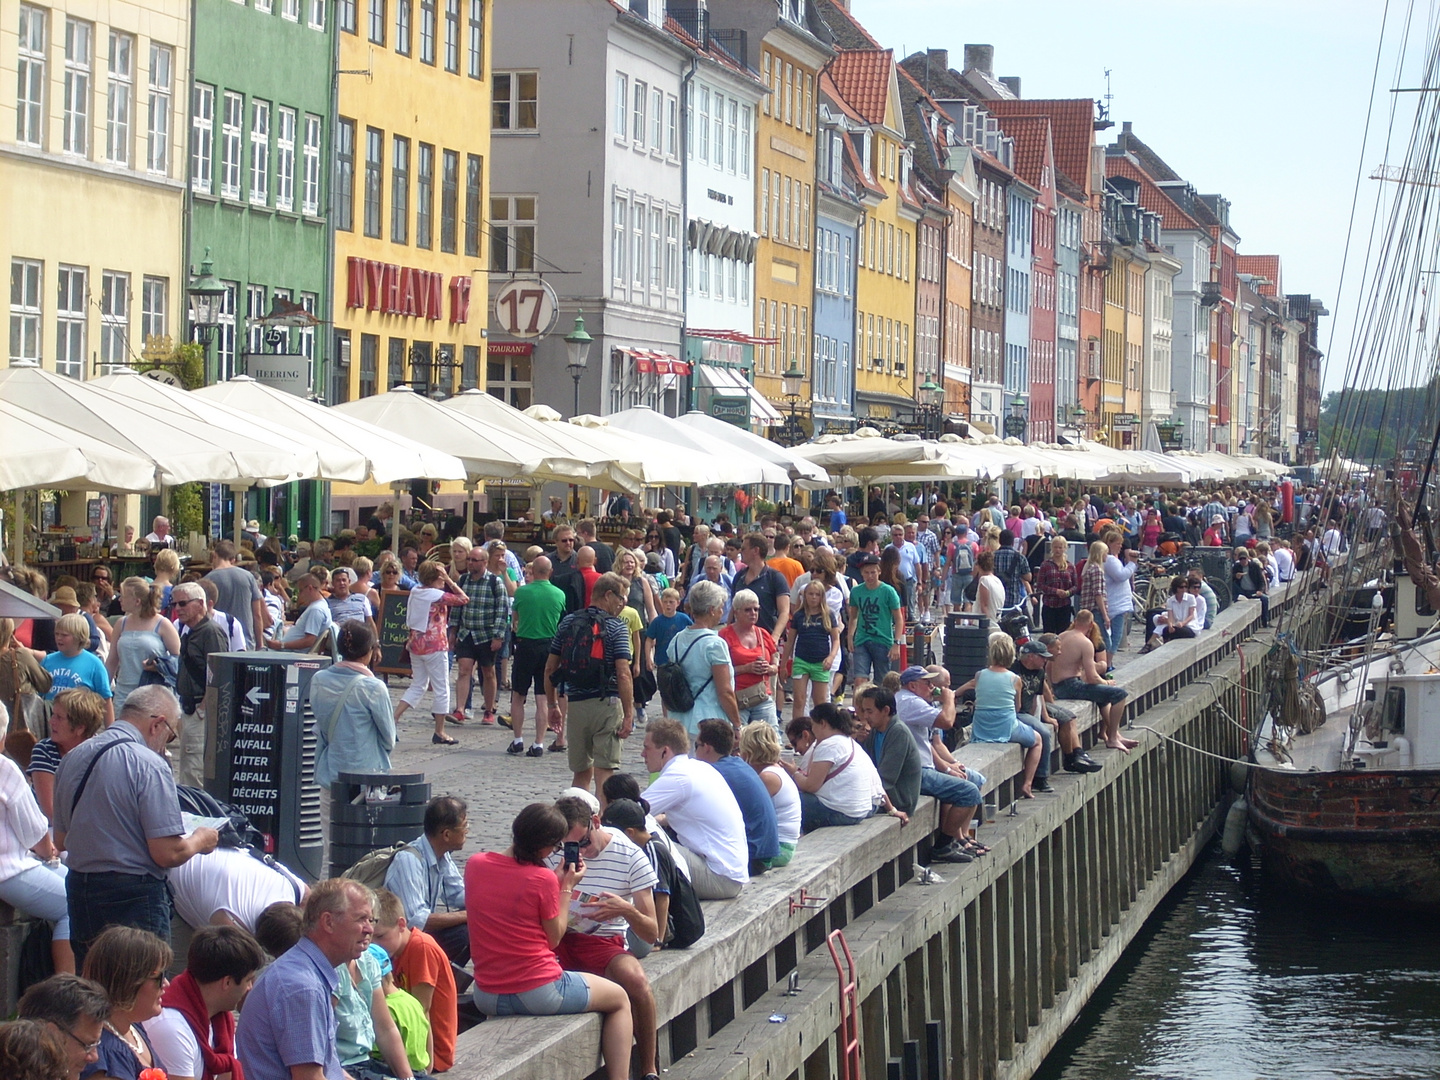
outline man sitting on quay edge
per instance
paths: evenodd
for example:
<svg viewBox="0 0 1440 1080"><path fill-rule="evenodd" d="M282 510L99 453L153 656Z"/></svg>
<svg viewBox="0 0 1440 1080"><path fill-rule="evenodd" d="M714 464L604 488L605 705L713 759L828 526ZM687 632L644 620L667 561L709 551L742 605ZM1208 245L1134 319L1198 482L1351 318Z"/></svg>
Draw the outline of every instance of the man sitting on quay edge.
<svg viewBox="0 0 1440 1080"><path fill-rule="evenodd" d="M912 737L904 727L895 725L896 703L894 695L879 683L866 686L855 695L856 719L870 730L865 749L875 763L886 793L893 807L907 816L914 813L921 794L921 757Z"/></svg>
<svg viewBox="0 0 1440 1080"><path fill-rule="evenodd" d="M562 796L555 804L570 826L564 841L580 843L585 875L571 909L577 917L554 951L563 969L603 976L623 987L631 1003L639 1070L643 1077L657 1076L657 1014L653 992L637 956L627 949L627 940L652 944L661 937L653 896L659 879L647 853L618 830L601 825L598 799L588 793ZM548 860L552 869L559 866L564 854L557 850Z"/></svg>
<svg viewBox="0 0 1440 1080"><path fill-rule="evenodd" d="M1128 691L1105 680L1095 666L1094 647L1088 635L1095 618L1088 609L1080 609L1070 629L1059 635L1052 650L1054 657L1049 663L1049 674L1056 697L1065 700L1084 700L1096 704L1100 713L1106 747L1127 753L1139 743L1121 737L1119 733Z"/></svg>
<svg viewBox="0 0 1440 1080"><path fill-rule="evenodd" d="M1098 772L1102 767L1083 750L1073 724L1074 716L1069 710L1055 704L1055 697L1046 672L1049 661L1053 659L1048 642L1041 637L1027 642L1019 648L1017 660L1010 670L1022 680L1021 721L1034 726L1028 718L1035 717L1041 725L1058 725L1058 740L1064 759L1064 770L1074 773ZM1033 790L1045 790L1036 786Z"/></svg>
<svg viewBox="0 0 1440 1080"><path fill-rule="evenodd" d="M394 856L386 873L384 888L401 900L407 925L423 931L438 942L452 962L462 966L470 960L470 946L463 878L454 860L454 853L464 848L468 827L468 809L465 801L453 796L436 796L426 805L422 835Z"/></svg>
<svg viewBox="0 0 1440 1080"><path fill-rule="evenodd" d="M942 669L911 665L900 674L901 690L895 697L895 715L914 738L921 760L920 793L935 798L940 804L940 830L948 838L946 843L932 851L932 861L966 863L989 850L970 839L970 826L976 810L983 802L979 785L985 781L982 775L971 776L965 766L951 758L937 732L954 726L956 705L954 691L948 686L948 674Z"/></svg>
<svg viewBox="0 0 1440 1080"><path fill-rule="evenodd" d="M744 820L749 856L749 872L752 877L764 872L779 854L778 824L774 803L758 773L738 756L734 756L735 734L733 726L727 720L707 719L699 723L694 757L713 766L725 780L736 800Z"/></svg>

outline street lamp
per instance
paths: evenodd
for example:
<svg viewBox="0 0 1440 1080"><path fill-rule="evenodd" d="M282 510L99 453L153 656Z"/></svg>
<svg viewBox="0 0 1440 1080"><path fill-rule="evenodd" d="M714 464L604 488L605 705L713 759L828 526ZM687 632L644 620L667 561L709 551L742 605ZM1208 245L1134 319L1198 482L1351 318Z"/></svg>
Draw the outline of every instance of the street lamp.
<svg viewBox="0 0 1440 1080"><path fill-rule="evenodd" d="M586 331L582 313L577 313L574 328L564 339L568 355L567 368L573 380L574 394L572 416L578 415L578 397L579 383L586 369L592 338Z"/></svg>
<svg viewBox="0 0 1440 1080"><path fill-rule="evenodd" d="M796 359L792 358L789 366L781 375L783 396L788 400L790 408L789 416L781 431L782 445L793 446L805 441L805 433L798 420L798 402L801 396L804 373Z"/></svg>
<svg viewBox="0 0 1440 1080"><path fill-rule="evenodd" d="M200 267L200 275L189 283L188 296L191 324L205 353L205 362L208 370L209 349L220 321L223 299L227 292L225 285L215 276L208 246Z"/></svg>
<svg viewBox="0 0 1440 1080"><path fill-rule="evenodd" d="M927 374L926 381L917 388L918 407L916 411L921 420L925 437L938 438L943 428L942 415L944 396L944 386L935 383L931 377Z"/></svg>
<svg viewBox="0 0 1440 1080"><path fill-rule="evenodd" d="M1004 428L1006 437L1013 437L1023 441L1025 437L1026 429L1025 413L1026 403L1024 399L1018 395L1009 404L1009 416L1005 419Z"/></svg>

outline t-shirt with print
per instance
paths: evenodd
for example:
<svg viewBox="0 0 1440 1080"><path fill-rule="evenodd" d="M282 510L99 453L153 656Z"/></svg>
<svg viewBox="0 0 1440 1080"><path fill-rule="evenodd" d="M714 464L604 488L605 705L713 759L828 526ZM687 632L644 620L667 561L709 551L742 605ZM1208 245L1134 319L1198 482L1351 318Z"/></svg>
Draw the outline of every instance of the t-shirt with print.
<svg viewBox="0 0 1440 1080"><path fill-rule="evenodd" d="M468 602L468 598L437 589L422 587L411 591L407 600L407 616L406 623L410 630L408 649L412 654L428 655L448 650L448 607L462 605ZM425 624L423 629L418 628L422 618Z"/></svg>
<svg viewBox="0 0 1440 1080"><path fill-rule="evenodd" d="M618 830L602 827L610 842L595 858L585 857L585 876L576 888L575 897L571 904L570 929L605 936L624 935L628 924L625 919L618 917L607 922L597 923L585 914L586 898L609 892L628 900L636 893L655 889L659 877L647 853ZM556 851L547 862L553 868L560 864L564 854Z"/></svg>
<svg viewBox="0 0 1440 1080"><path fill-rule="evenodd" d="M402 989L413 992L416 987L426 985L434 987L430 1013L431 1030L434 1037L434 1052L432 1071L441 1072L453 1066L457 1031L458 994L448 955L434 938L422 930L413 929L406 947L392 959L396 984Z"/></svg>
<svg viewBox="0 0 1440 1080"><path fill-rule="evenodd" d="M104 664L95 654L82 651L74 657L67 657L61 652L49 653L41 663L52 679L51 689L44 695L46 700L51 701L63 690L78 688L88 689L107 699L113 696L110 676Z"/></svg>
<svg viewBox="0 0 1440 1080"><path fill-rule="evenodd" d="M1021 712L1035 713L1035 701L1037 696L1043 698L1046 675L1045 669L1031 669L1026 667L1021 659L1017 659L1010 669L1021 681L1022 690L1021 705Z"/></svg>
<svg viewBox="0 0 1440 1080"><path fill-rule="evenodd" d="M895 644L893 618L893 613L900 608L900 600L895 588L881 581L873 589L862 583L851 590L850 606L856 609L858 614L854 632L854 643L859 644L875 642L888 646Z"/></svg>

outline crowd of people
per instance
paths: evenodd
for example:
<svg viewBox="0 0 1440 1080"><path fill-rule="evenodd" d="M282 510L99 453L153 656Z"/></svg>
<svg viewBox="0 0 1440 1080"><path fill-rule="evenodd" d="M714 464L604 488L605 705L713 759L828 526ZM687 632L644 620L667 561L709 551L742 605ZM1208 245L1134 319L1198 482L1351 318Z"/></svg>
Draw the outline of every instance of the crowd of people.
<svg viewBox="0 0 1440 1080"><path fill-rule="evenodd" d="M656 1075L656 1010L642 961L654 949L692 946L705 933L702 902L737 899L754 878L790 864L803 834L890 814L906 825L924 795L941 808L932 861L966 864L988 853L977 833L986 778L955 757L959 742L1019 744L1021 796L1044 795L1057 754L1069 772L1095 771L1064 701L1095 703L1105 746L1125 753L1136 745L1120 733L1127 692L1112 679L1116 654L1128 647L1137 565L1194 547L1230 548L1230 594L1256 600L1386 525L1362 494L1233 490L1105 498L1052 493L962 510L929 491L898 505L877 489L858 528L835 495L819 518L764 516L747 531L632 507L616 544L554 504L541 525L546 543L513 550L500 523L443 540L434 525L400 533L387 507L357 530L289 546L254 530L183 564L163 519L155 521L153 576L117 580L102 562L86 582L11 568L12 580L61 608L58 620L0 621L0 701L9 716L0 773L0 898L50 926L53 976L29 988L16 1022L0 1029L0 1059L29 1075L134 1077L152 1064L182 1078L243 1071L250 1076L425 1076L451 1067L460 1017L601 1012L606 1069L611 1077ZM286 869L181 818L182 793L203 786L209 655L248 648L330 653L335 662L313 678L317 784L347 772L386 773L404 714L425 708L435 746L455 746L454 726L510 727L513 757L566 753L573 787L515 817L510 847L457 862L469 828L465 802L447 795L431 800L420 836L390 857L381 880L339 879L309 885ZM959 610L990 620L987 666L966 673L906 660L907 628ZM1145 651L1204 632L1220 607L1204 571L1177 573L1164 606L1143 630ZM383 596L401 592L411 681L397 705L377 667ZM195 928L182 974L168 979L173 913ZM621 771L623 742L641 729L645 779ZM1017 609L1037 628L1017 642L997 628Z"/></svg>

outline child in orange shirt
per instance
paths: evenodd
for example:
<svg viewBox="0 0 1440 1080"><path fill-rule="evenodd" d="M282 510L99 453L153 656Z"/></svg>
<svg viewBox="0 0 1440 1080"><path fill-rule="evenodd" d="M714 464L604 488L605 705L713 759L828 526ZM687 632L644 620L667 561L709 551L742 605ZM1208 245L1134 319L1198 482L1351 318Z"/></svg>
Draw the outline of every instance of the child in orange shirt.
<svg viewBox="0 0 1440 1080"><path fill-rule="evenodd" d="M430 1021L433 1043L431 1073L445 1072L453 1066L458 1022L458 995L450 960L436 940L426 933L407 924L402 903L395 895L382 888L376 891L377 904L374 940L385 949L392 959L396 984L416 998L425 1009Z"/></svg>

